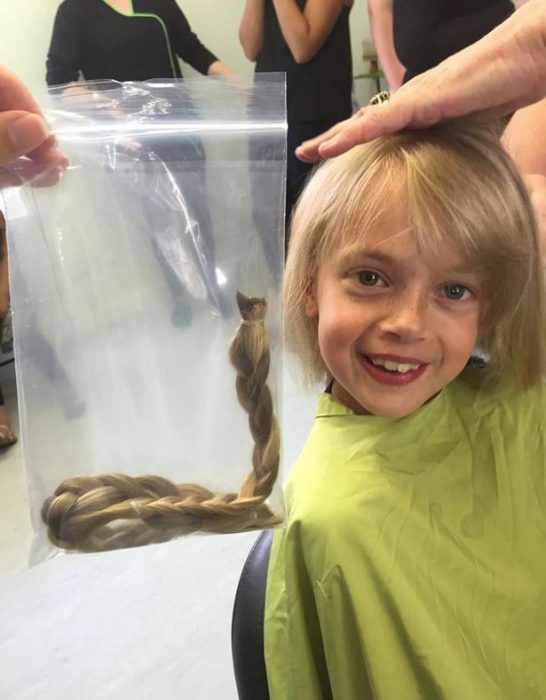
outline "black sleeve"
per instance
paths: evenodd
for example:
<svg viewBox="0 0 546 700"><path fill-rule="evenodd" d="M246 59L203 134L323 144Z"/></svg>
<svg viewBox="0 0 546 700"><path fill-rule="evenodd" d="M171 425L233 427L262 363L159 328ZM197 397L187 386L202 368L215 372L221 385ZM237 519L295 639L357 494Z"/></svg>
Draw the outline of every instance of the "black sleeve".
<svg viewBox="0 0 546 700"><path fill-rule="evenodd" d="M46 81L48 85L56 85L63 84L78 80L81 66L80 52L81 46L81 39L77 19L66 7L63 2L57 10L49 49L46 64Z"/></svg>
<svg viewBox="0 0 546 700"><path fill-rule="evenodd" d="M201 43L196 34L192 32L191 28L185 16L175 0L165 0L165 13L167 28L172 45L180 58L201 73L206 75L210 65L218 59Z"/></svg>

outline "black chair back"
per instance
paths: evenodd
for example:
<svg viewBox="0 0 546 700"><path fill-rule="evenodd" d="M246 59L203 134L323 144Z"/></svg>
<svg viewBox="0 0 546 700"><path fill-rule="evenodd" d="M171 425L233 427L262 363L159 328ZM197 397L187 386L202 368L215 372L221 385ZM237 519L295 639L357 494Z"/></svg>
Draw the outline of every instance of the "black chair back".
<svg viewBox="0 0 546 700"><path fill-rule="evenodd" d="M273 531L269 530L261 533L250 551L242 571L235 598L232 620L232 655L239 700L269 700L269 695L264 656L264 611L266 582Z"/></svg>

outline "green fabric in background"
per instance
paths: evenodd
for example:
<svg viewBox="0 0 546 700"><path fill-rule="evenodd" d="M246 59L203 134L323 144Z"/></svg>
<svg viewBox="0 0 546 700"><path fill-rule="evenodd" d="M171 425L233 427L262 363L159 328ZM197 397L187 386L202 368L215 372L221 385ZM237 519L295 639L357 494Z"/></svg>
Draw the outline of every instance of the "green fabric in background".
<svg viewBox="0 0 546 700"><path fill-rule="evenodd" d="M266 605L265 652L272 700L369 700L535 700L546 699L546 385L519 394L507 384L496 387L484 381L479 370L469 370L413 415L403 419L357 416L326 393L320 396L315 425L286 485L287 528L275 534L270 564Z"/></svg>

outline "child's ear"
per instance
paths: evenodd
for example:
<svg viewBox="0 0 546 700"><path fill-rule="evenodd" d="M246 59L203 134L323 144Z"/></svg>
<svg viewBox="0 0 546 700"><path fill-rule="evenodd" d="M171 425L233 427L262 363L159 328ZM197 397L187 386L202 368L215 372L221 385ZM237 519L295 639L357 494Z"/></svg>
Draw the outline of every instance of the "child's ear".
<svg viewBox="0 0 546 700"><path fill-rule="evenodd" d="M305 294L305 311L306 315L310 318L316 318L318 315L318 305L316 289L316 280L312 278L309 278Z"/></svg>

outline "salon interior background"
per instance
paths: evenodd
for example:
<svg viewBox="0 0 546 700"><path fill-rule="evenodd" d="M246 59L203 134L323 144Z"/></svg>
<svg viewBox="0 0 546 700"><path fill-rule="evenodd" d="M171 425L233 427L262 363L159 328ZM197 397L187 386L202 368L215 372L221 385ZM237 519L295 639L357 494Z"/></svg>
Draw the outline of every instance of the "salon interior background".
<svg viewBox="0 0 546 700"><path fill-rule="evenodd" d="M45 87L45 61L55 14L61 0L0 0L0 61L16 72L35 90ZM193 28L203 43L241 75L250 76L253 70L253 64L246 60L238 41L238 27L246 0L180 0L180 4ZM365 0L355 0L355 5L351 14L351 32L353 55L353 75L362 74L368 70L369 64L362 60L363 42L370 47L371 41ZM362 105L374 91L371 81L361 80L356 83L356 98ZM195 73L189 66L183 66L184 75L189 76Z"/></svg>

